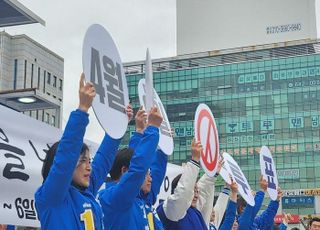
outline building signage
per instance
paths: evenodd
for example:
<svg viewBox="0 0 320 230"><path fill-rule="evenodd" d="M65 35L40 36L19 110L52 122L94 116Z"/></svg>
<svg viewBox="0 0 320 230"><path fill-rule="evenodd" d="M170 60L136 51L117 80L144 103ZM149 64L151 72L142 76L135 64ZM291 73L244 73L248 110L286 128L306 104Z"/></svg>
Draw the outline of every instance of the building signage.
<svg viewBox="0 0 320 230"><path fill-rule="evenodd" d="M283 193L284 196L320 196L320 188L317 188L313 189L304 189L288 190L284 190Z"/></svg>
<svg viewBox="0 0 320 230"><path fill-rule="evenodd" d="M272 71L272 80L283 80L295 78L311 77L318 76L320 75L320 67L311 67L307 68L302 68L290 69L278 71Z"/></svg>
<svg viewBox="0 0 320 230"><path fill-rule="evenodd" d="M244 121L242 122L231 122L226 124L226 132L229 133L244 132L248 132L253 131L253 121Z"/></svg>
<svg viewBox="0 0 320 230"><path fill-rule="evenodd" d="M192 127L176 127L175 129L174 127L175 135L175 136L180 137L184 137L186 136L191 137L189 136L194 136L194 128Z"/></svg>
<svg viewBox="0 0 320 230"><path fill-rule="evenodd" d="M315 128L319 127L319 116L318 115L315 115L311 116L312 129L313 128Z"/></svg>
<svg viewBox="0 0 320 230"><path fill-rule="evenodd" d="M261 131L266 131L275 129L274 128L274 119L268 119L266 120L261 120L260 123L260 127Z"/></svg>
<svg viewBox="0 0 320 230"><path fill-rule="evenodd" d="M238 78L238 82L239 84L250 83L254 83L265 82L266 78L266 74L264 72L262 73L253 73L240 75Z"/></svg>
<svg viewBox="0 0 320 230"><path fill-rule="evenodd" d="M304 118L302 117L297 117L293 118L289 118L290 129L291 128L303 128L304 126Z"/></svg>
<svg viewBox="0 0 320 230"><path fill-rule="evenodd" d="M274 26L270 26L266 27L266 34L270 35L271 34L276 34L281 33L292 32L301 31L302 27L302 24L300 23L291 23L293 24L278 25Z"/></svg>
<svg viewBox="0 0 320 230"><path fill-rule="evenodd" d="M300 222L300 218L299 215L295 214L291 214L291 218L292 218L289 222L289 224L296 224ZM274 219L274 221L277 225L278 224L282 223L284 215L279 214L281 215L276 215Z"/></svg>
<svg viewBox="0 0 320 230"><path fill-rule="evenodd" d="M300 170L298 169L286 169L284 170L278 170L277 172L279 180L280 179L296 179L300 178Z"/></svg>
<svg viewBox="0 0 320 230"><path fill-rule="evenodd" d="M283 209L300 208L314 208L314 202L315 200L314 196L294 196L292 197L282 197L282 207Z"/></svg>

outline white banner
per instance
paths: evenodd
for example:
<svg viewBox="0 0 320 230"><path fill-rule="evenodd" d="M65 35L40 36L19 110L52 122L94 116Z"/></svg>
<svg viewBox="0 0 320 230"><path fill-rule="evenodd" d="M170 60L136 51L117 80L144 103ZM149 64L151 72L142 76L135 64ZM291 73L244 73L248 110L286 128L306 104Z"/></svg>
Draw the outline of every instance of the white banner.
<svg viewBox="0 0 320 230"><path fill-rule="evenodd" d="M168 155L171 155L173 151L174 147L173 137L171 135L171 127L164 107L155 89L153 89L153 103L158 109L163 118L163 120L160 127L160 136L159 143L158 145L163 152ZM146 84L145 79L140 79L138 86L139 99L140 105L143 105L145 109L146 107Z"/></svg>
<svg viewBox="0 0 320 230"><path fill-rule="evenodd" d="M41 172L43 161L46 155L46 152L51 145L60 139L62 131L37 120L0 105L1 116L0 121L0 186L1 190L0 201L0 223L14 225L39 227L40 225L37 218L34 201L34 194L37 189L42 183L42 179ZM86 142L90 147L91 152L95 153L97 145L87 141Z"/></svg>
<svg viewBox="0 0 320 230"><path fill-rule="evenodd" d="M164 200L171 194L171 184L173 179L178 175L182 173L183 173L183 167L181 166L169 163L168 162L167 167L166 174L163 182L161 186L159 195L158 195L156 204L153 206L157 208L159 201Z"/></svg>
<svg viewBox="0 0 320 230"><path fill-rule="evenodd" d="M262 146L261 150L260 151L260 163L261 173L264 178L268 181L268 186L267 191L269 195L272 200L276 200L277 198L277 194L278 182L276 168L275 163L272 156L270 151L266 146Z"/></svg>
<svg viewBox="0 0 320 230"><path fill-rule="evenodd" d="M96 96L93 101L93 110L100 124L107 133L112 137L117 139L122 137L127 130L128 120L125 110L129 103L128 90L125 76L120 56L116 46L110 34L101 25L95 24L89 27L86 33L83 44L83 54L82 58L84 71L86 79L94 84L96 92Z"/></svg>

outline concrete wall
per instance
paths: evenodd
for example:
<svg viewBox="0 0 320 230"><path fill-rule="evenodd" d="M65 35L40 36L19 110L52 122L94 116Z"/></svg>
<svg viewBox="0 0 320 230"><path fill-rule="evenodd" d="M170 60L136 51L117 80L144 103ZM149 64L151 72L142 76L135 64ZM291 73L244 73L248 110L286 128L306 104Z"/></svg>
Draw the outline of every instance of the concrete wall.
<svg viewBox="0 0 320 230"><path fill-rule="evenodd" d="M307 39L314 39L317 37L316 22L316 4L320 5L319 0L240 0L177 0L177 51L178 55L183 54L221 49L272 43L292 40Z"/></svg>

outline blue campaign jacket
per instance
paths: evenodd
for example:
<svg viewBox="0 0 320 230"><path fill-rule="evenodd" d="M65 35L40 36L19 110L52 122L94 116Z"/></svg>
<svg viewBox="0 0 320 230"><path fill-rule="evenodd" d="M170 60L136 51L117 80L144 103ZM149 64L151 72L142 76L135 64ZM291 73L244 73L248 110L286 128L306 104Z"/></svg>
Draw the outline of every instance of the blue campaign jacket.
<svg viewBox="0 0 320 230"><path fill-rule="evenodd" d="M277 201L273 201L271 200L267 208L261 215L256 217L254 221L253 226L254 229L265 230L273 230L274 228L274 218L276 215L277 211L279 207L279 202Z"/></svg>
<svg viewBox="0 0 320 230"><path fill-rule="evenodd" d="M127 172L123 174L118 183L115 183L101 192L99 199L104 215L104 219L103 220L105 229L128 229L133 230L137 229L141 230L148 229L149 226L147 214L152 211L152 206L160 189L161 184L165 173L167 157L161 152L157 151L156 159L152 165L159 139L159 129L150 125L145 131L143 135L137 134L132 139L136 138L135 143L130 145L134 150L134 154L130 162L129 168ZM146 195L142 195L140 189L144 181L147 172L151 165L152 187L151 192ZM155 229L163 229L161 223L157 218L153 218L154 226ZM154 217L152 213L150 217Z"/></svg>
<svg viewBox="0 0 320 230"><path fill-rule="evenodd" d="M51 168L48 176L45 181L35 193L35 198L36 208L41 225L41 228L46 230L67 229L73 230L76 229L91 229L92 224L97 229L102 229L102 211L99 205L95 199L98 190L104 181L106 176L112 165L117 150L121 140L114 140L106 134L92 162L92 169L90 177L90 184L88 188L82 191L72 185L72 179L75 168L78 161L83 143L83 139L88 121L88 114L79 110L72 112L69 119L59 145Z"/></svg>
<svg viewBox="0 0 320 230"><path fill-rule="evenodd" d="M167 218L163 209L163 202L158 206L157 211L159 216L162 222L165 229L168 230L177 230L181 229L186 230L206 230L208 229L200 211L197 209L192 207L188 208L186 214L183 218L178 221L172 221Z"/></svg>
<svg viewBox="0 0 320 230"><path fill-rule="evenodd" d="M238 230L249 230L256 229L253 225L254 220L257 214L260 209L261 208L265 193L262 191L258 191L255 196L254 201L255 199L255 206L253 207L248 204L246 206L244 211L241 216L238 217L238 221L239 227L238 225Z"/></svg>
<svg viewBox="0 0 320 230"><path fill-rule="evenodd" d="M236 211L237 203L231 200L229 200L228 206L226 211L225 218L219 230L231 230L236 216Z"/></svg>

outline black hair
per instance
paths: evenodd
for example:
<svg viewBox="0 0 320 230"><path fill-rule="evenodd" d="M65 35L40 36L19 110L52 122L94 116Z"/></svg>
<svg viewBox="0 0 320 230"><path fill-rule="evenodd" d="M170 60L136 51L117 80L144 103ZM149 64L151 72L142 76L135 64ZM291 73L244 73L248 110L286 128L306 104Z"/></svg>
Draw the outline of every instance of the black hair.
<svg viewBox="0 0 320 230"><path fill-rule="evenodd" d="M244 198L240 196L239 198L238 196L237 203L237 213L240 214L242 213L242 208L244 208L247 204L247 203L244 199Z"/></svg>
<svg viewBox="0 0 320 230"><path fill-rule="evenodd" d="M110 173L111 179L114 181L118 180L121 176L121 171L122 167L124 167L129 168L130 162L133 155L133 150L129 148L124 148L126 149L119 150L117 154L112 167L109 173Z"/></svg>
<svg viewBox="0 0 320 230"><path fill-rule="evenodd" d="M58 142L54 143L49 149L43 162L42 171L41 171L43 179L43 183L45 181L49 173L54 160L55 155L60 142L59 140ZM84 143L83 143L81 151L81 155L85 153L86 151L90 151L89 150L88 146Z"/></svg>
<svg viewBox="0 0 320 230"><path fill-rule="evenodd" d="M308 225L310 229L310 225L311 226L313 222L320 222L320 218L316 217L314 217L309 221L309 225Z"/></svg>
<svg viewBox="0 0 320 230"><path fill-rule="evenodd" d="M275 223L274 222L273 230L280 230L279 225Z"/></svg>
<svg viewBox="0 0 320 230"><path fill-rule="evenodd" d="M178 183L182 175L183 174L180 174L176 176L173 180L171 184L171 194L174 194L174 191L177 186Z"/></svg>
<svg viewBox="0 0 320 230"><path fill-rule="evenodd" d="M301 230L299 228L295 227L293 228L290 229L292 230Z"/></svg>

